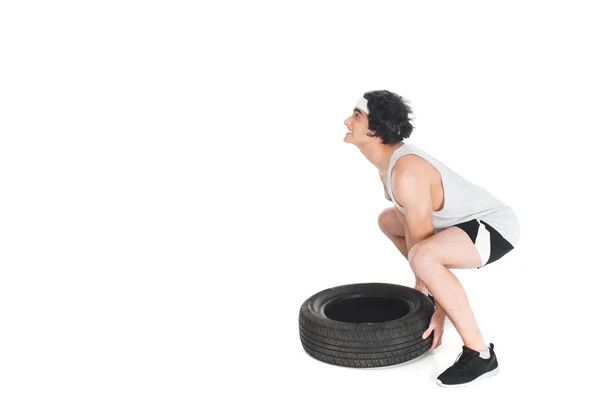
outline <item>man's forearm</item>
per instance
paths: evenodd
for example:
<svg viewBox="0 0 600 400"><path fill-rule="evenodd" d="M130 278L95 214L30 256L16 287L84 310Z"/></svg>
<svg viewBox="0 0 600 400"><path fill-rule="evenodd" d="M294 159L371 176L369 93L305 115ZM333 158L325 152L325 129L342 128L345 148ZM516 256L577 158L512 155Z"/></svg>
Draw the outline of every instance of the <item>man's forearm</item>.
<svg viewBox="0 0 600 400"><path fill-rule="evenodd" d="M410 250L416 243L415 239L414 238L408 229L406 229L405 235L405 239L407 247L407 251L410 252ZM417 278L415 274L415 289L416 289L426 294L428 293L428 290L423 282L418 278Z"/></svg>
<svg viewBox="0 0 600 400"><path fill-rule="evenodd" d="M405 230L405 238L407 246L407 249L410 253L410 249L416 244L414 238L408 229L407 227Z"/></svg>

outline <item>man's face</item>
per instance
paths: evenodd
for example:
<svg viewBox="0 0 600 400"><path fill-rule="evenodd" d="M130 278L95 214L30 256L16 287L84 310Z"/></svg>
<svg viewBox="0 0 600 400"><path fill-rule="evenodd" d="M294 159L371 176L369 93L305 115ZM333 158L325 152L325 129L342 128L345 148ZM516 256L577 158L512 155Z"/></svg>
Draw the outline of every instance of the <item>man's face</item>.
<svg viewBox="0 0 600 400"><path fill-rule="evenodd" d="M368 128L368 114L359 108L354 108L353 114L348 118L344 121L344 123L348 129L348 131L345 136L344 141L347 143L354 143L352 144L364 143L374 138L367 136L367 132L372 133Z"/></svg>

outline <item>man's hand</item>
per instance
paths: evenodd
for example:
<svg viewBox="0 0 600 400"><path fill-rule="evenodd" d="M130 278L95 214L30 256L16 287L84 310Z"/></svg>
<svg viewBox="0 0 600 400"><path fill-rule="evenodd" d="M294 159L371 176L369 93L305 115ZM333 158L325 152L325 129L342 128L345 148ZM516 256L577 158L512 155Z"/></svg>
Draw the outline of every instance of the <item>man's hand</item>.
<svg viewBox="0 0 600 400"><path fill-rule="evenodd" d="M438 306L436 310L431 319L430 324L427 330L423 334L422 338L425 339L433 332L434 336L431 348L429 350L430 352L442 344L442 334L443 334L445 318L446 316L443 310Z"/></svg>

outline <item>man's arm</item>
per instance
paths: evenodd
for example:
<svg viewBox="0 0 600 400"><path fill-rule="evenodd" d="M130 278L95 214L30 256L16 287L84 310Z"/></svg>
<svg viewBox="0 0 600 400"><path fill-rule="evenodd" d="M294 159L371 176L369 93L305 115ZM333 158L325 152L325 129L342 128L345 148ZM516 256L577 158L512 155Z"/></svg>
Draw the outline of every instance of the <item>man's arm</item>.
<svg viewBox="0 0 600 400"><path fill-rule="evenodd" d="M407 227L414 245L434 235L434 229L432 215L432 206L430 190L430 182L426 175L419 176L418 172L408 171L401 171L392 183L394 195L396 199L404 208L406 217Z"/></svg>
<svg viewBox="0 0 600 400"><path fill-rule="evenodd" d="M434 230L432 216L432 207L430 191L430 183L425 171L420 171L417 167L410 170L399 171L392 183L393 188L392 190L397 201L402 204L405 211L406 223L406 236L407 252L416 244L428 238L434 234ZM428 291L423 282L415 276L415 289L416 289L426 294Z"/></svg>

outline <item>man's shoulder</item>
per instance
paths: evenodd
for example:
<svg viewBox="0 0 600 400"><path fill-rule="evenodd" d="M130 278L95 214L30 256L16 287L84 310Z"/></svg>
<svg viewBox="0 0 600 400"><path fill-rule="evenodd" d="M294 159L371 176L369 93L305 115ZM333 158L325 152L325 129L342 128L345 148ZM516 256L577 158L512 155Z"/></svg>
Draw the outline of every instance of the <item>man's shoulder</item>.
<svg viewBox="0 0 600 400"><path fill-rule="evenodd" d="M415 154L406 154L398 159L393 168L392 171L395 180L414 179L412 178L421 179L434 179L436 170L431 163L420 156Z"/></svg>

